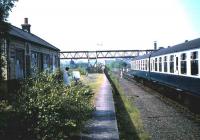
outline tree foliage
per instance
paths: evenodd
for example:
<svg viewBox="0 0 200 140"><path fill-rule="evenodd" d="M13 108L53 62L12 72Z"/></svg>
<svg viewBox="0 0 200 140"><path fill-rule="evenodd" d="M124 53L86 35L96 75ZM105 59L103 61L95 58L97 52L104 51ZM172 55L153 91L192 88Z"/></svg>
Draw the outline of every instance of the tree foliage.
<svg viewBox="0 0 200 140"><path fill-rule="evenodd" d="M55 73L50 75L45 73L41 73L31 78L27 79L23 82L23 86L19 92L18 96L15 102L10 105L7 101L0 102L0 139L23 139L46 140L50 139L57 140L66 139L70 139L75 132L78 135L85 121L91 117L91 114L94 108L91 101L93 96L92 90L87 86L80 83L76 85L72 83L70 86L66 87L63 83L62 77L60 73Z"/></svg>
<svg viewBox="0 0 200 140"><path fill-rule="evenodd" d="M0 0L0 81L4 80L3 79L3 67L5 66L5 62L3 58L2 57L2 53L3 49L2 44L3 46L3 39L7 38L8 33L9 29L9 24L6 22L9 15L9 13L13 7L16 0Z"/></svg>
<svg viewBox="0 0 200 140"><path fill-rule="evenodd" d="M0 38L2 41L3 36L4 38L9 29L9 24L7 23L6 22L9 15L9 13L13 7L16 0L0 0Z"/></svg>

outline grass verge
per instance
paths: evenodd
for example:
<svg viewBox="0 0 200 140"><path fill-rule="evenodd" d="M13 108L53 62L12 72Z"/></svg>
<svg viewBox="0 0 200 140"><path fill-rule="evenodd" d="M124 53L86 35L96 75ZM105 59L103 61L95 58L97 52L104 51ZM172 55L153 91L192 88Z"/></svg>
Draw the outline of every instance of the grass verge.
<svg viewBox="0 0 200 140"><path fill-rule="evenodd" d="M95 95L93 96L92 101L94 104L94 100L96 96L96 93L98 93L98 89L99 90L102 83L104 79L104 74L90 74L87 76L82 76L81 80L84 84L89 86L92 90L92 91Z"/></svg>
<svg viewBox="0 0 200 140"><path fill-rule="evenodd" d="M123 93L125 92L120 85L118 81L117 77L113 76L112 74L108 74L110 81L114 89L114 93L113 95L115 103L116 113L117 120L118 124L118 128L120 133L120 139L125 140L133 140L131 139L138 140L149 140L150 138L150 137L147 132L144 131L144 129L142 121L140 116L140 112L138 110L134 105L132 101L133 99L134 98L129 98Z"/></svg>

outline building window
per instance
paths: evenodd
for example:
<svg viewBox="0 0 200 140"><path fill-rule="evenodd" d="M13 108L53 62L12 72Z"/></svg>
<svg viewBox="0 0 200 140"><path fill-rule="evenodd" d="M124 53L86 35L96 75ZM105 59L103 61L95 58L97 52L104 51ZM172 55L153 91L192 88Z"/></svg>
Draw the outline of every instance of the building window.
<svg viewBox="0 0 200 140"><path fill-rule="evenodd" d="M165 56L164 59L164 72L167 72L167 56Z"/></svg>
<svg viewBox="0 0 200 140"><path fill-rule="evenodd" d="M174 55L170 55L170 73L174 73Z"/></svg>
<svg viewBox="0 0 200 140"><path fill-rule="evenodd" d="M43 54L43 69L46 71L50 71L50 55L48 54Z"/></svg>
<svg viewBox="0 0 200 140"><path fill-rule="evenodd" d="M31 55L31 74L36 74L39 70L39 62L38 53L37 52L33 52L32 50Z"/></svg>
<svg viewBox="0 0 200 140"><path fill-rule="evenodd" d="M192 52L191 55L191 75L198 75L198 68L199 70L198 65L198 52L196 51L194 52Z"/></svg>
<svg viewBox="0 0 200 140"><path fill-rule="evenodd" d="M157 71L158 61L157 63L157 58L155 58L155 71Z"/></svg>
<svg viewBox="0 0 200 140"><path fill-rule="evenodd" d="M186 57L186 53L182 53L184 54L181 54L181 74L186 74L187 72L187 64Z"/></svg>
<svg viewBox="0 0 200 140"><path fill-rule="evenodd" d="M24 57L25 51L20 49L16 49L16 61L15 65L16 79L20 79L24 78Z"/></svg>
<svg viewBox="0 0 200 140"><path fill-rule="evenodd" d="M162 57L159 57L159 72L162 72Z"/></svg>

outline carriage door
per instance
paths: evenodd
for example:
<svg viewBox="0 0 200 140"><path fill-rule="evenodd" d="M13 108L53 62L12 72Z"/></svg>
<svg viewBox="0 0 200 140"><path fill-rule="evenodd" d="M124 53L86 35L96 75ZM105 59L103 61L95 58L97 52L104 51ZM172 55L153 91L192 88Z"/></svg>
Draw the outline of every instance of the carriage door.
<svg viewBox="0 0 200 140"><path fill-rule="evenodd" d="M178 70L179 67L179 63L178 65L179 59L178 61L178 56L176 56L176 66L175 73L178 74L179 74L179 68Z"/></svg>

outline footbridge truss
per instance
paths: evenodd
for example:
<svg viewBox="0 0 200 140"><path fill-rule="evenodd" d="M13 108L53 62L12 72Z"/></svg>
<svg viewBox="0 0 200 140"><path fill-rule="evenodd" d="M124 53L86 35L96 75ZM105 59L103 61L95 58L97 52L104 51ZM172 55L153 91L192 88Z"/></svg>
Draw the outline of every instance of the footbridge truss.
<svg viewBox="0 0 200 140"><path fill-rule="evenodd" d="M149 53L155 50L105 50L107 51L103 50L105 51L64 51L60 52L60 59L91 59L108 58L133 58L137 56Z"/></svg>

